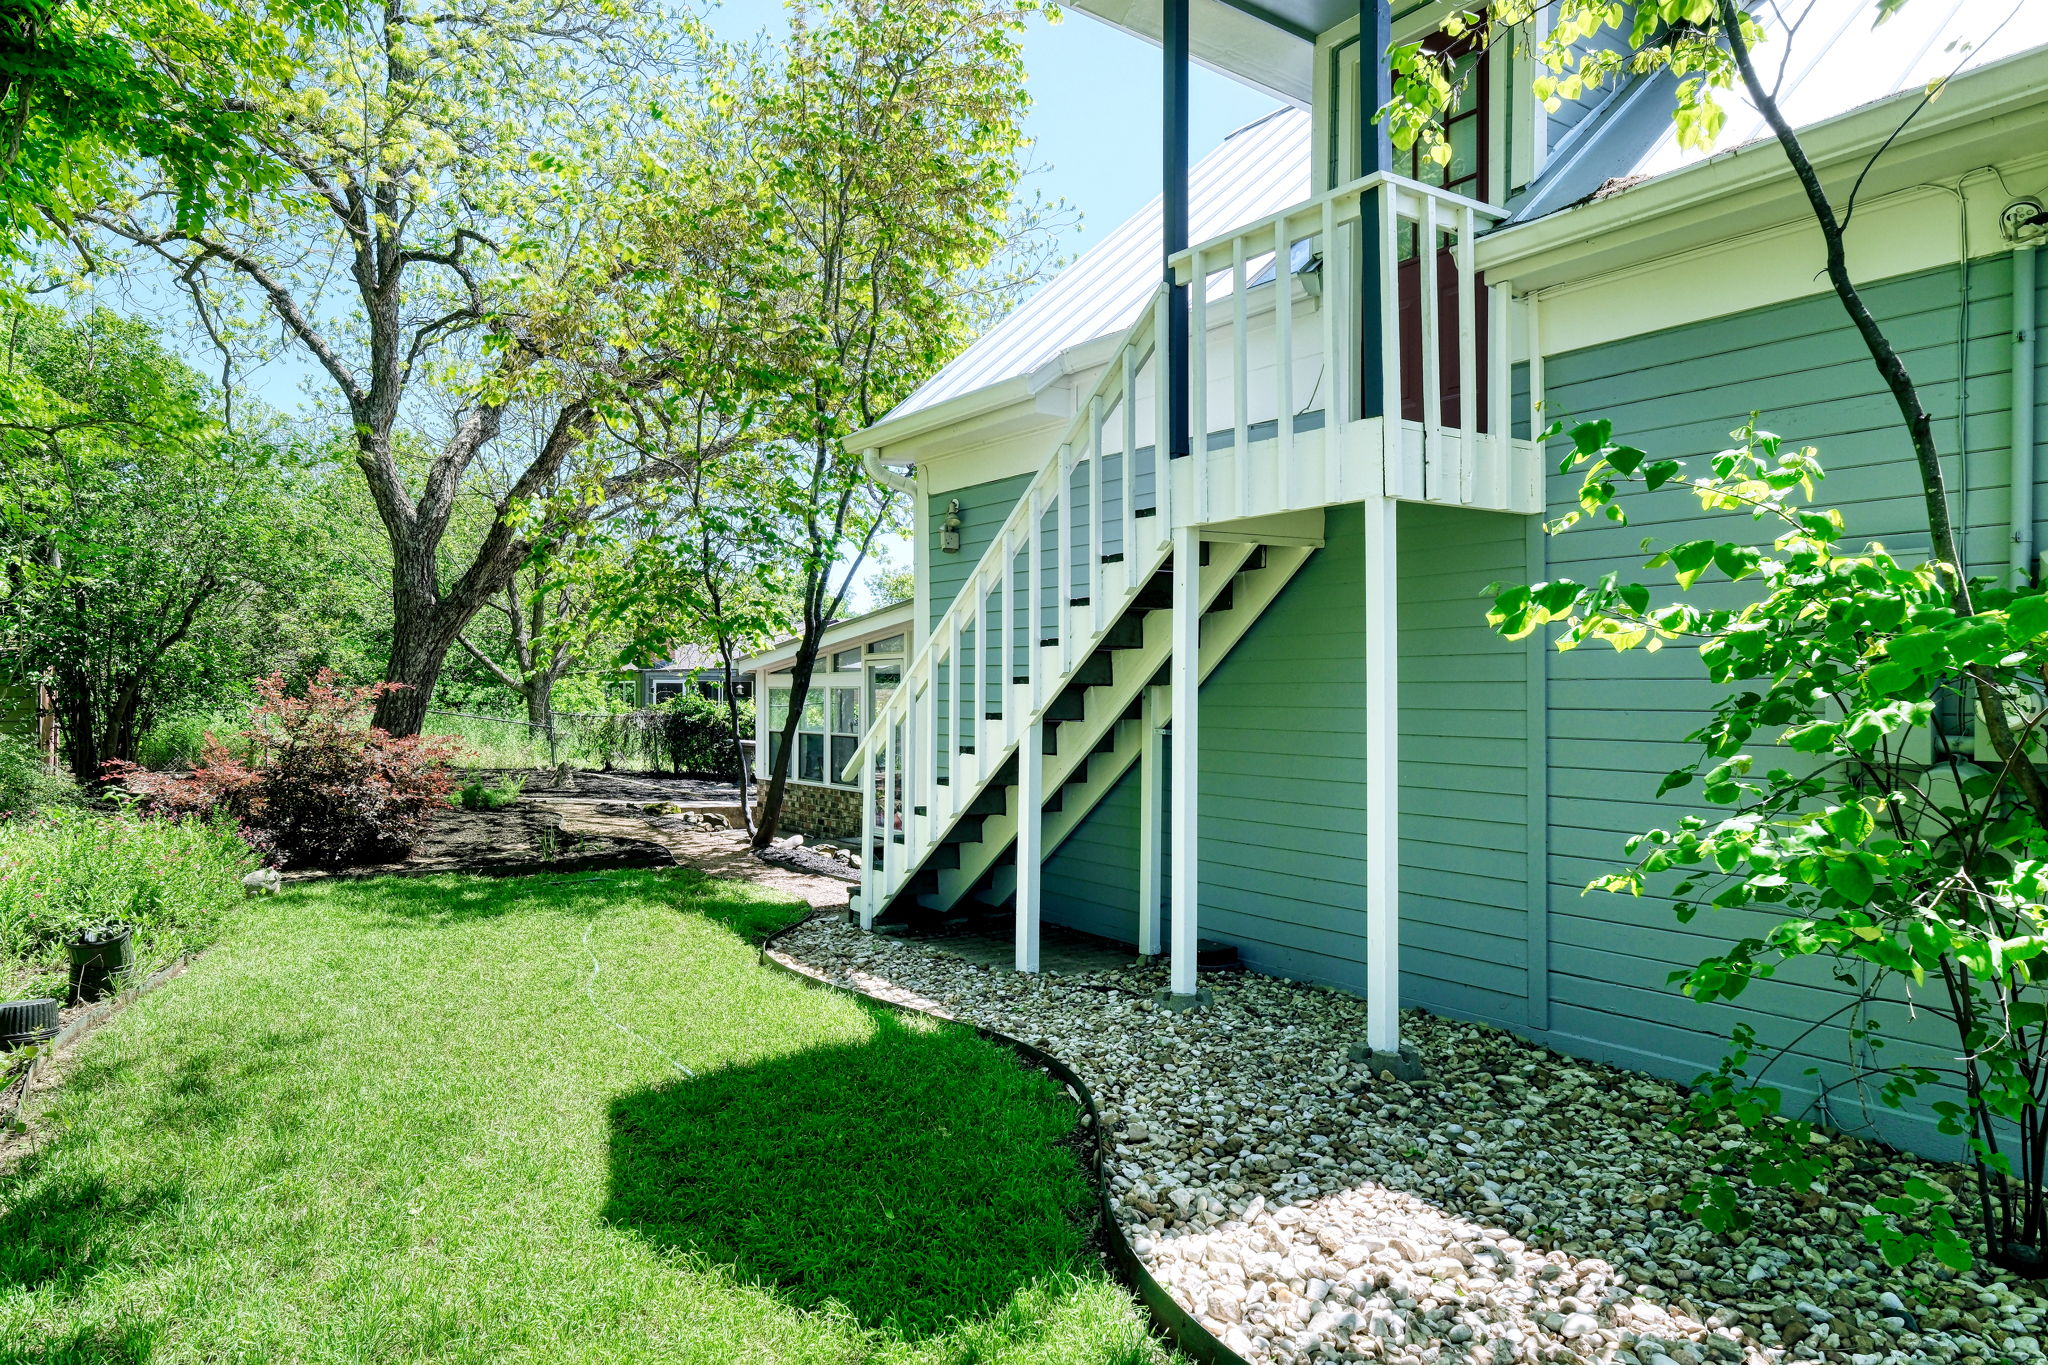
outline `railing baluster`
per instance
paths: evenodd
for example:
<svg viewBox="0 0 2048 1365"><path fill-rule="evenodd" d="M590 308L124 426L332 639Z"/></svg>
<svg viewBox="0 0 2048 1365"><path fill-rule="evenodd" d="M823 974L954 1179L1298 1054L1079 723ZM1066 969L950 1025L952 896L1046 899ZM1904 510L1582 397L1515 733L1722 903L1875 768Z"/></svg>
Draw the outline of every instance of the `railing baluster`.
<svg viewBox="0 0 2048 1365"><path fill-rule="evenodd" d="M1487 356L1488 360L1487 413L1489 468L1491 472L1484 495L1489 506L1506 508L1512 495L1510 483L1513 453L1511 406L1512 364L1509 323L1511 304L1507 285L1488 286Z"/></svg>
<svg viewBox="0 0 2048 1365"><path fill-rule="evenodd" d="M1292 235L1287 218L1283 217L1276 226L1274 237L1275 283L1276 427L1276 462L1279 504L1284 507L1289 500L1288 490L1292 482L1293 401L1293 302Z"/></svg>
<svg viewBox="0 0 2048 1365"><path fill-rule="evenodd" d="M1250 511L1249 371L1250 363L1250 345L1247 305L1246 238L1241 234L1233 238L1231 246L1232 313L1231 317L1232 365L1231 383L1233 457L1236 491L1235 515L1244 516Z"/></svg>
<svg viewBox="0 0 2048 1365"><path fill-rule="evenodd" d="M1172 306L1172 292L1163 290L1155 306L1152 355L1154 413L1152 451L1155 509L1153 540L1155 544L1169 540L1175 517L1173 500L1175 479L1166 446L1170 423L1171 388L1166 371L1166 341L1169 331L1169 311Z"/></svg>
<svg viewBox="0 0 2048 1365"><path fill-rule="evenodd" d="M1477 459L1477 435L1480 398L1477 353L1478 280L1474 264L1474 216L1469 205L1458 205L1456 231L1457 310L1461 455L1458 474L1458 501L1468 505L1473 501Z"/></svg>
<svg viewBox="0 0 2048 1365"><path fill-rule="evenodd" d="M1012 581L1014 577L1016 551L1015 542L1006 535L1002 539L1003 554L999 581L1002 600L1000 642L997 685L1008 729L1008 719L1017 708L1012 704L1016 694L1015 675L1015 620Z"/></svg>
<svg viewBox="0 0 2048 1365"><path fill-rule="evenodd" d="M1119 546L1122 556L1121 582L1127 592L1135 587L1138 559L1136 539L1137 483L1137 401L1138 347L1134 344L1124 348L1121 364L1121 414L1120 507Z"/></svg>
<svg viewBox="0 0 2048 1365"><path fill-rule="evenodd" d="M1189 292L1191 353L1190 360L1190 435L1193 494L1189 511L1191 519L1198 522L1208 519L1209 507L1207 488L1209 433L1207 283L1202 250L1198 247L1190 253L1190 266L1193 277Z"/></svg>
<svg viewBox="0 0 2048 1365"><path fill-rule="evenodd" d="M1103 625L1103 556L1105 549L1107 519L1104 508L1103 450L1104 406L1100 391L1090 400L1087 442L1088 477L1087 588L1089 603L1088 616L1091 634Z"/></svg>
<svg viewBox="0 0 2048 1365"><path fill-rule="evenodd" d="M1420 369L1424 453L1422 495L1433 499L1439 496L1436 475L1437 437L1442 425L1442 374L1440 340L1441 321L1437 263L1438 205L1434 194L1421 193L1417 248L1419 269Z"/></svg>
<svg viewBox="0 0 2048 1365"><path fill-rule="evenodd" d="M977 784L991 770L989 748L983 741L989 728L987 688L988 660L988 586L978 573L974 580L974 681L973 698L976 740L975 769Z"/></svg>
<svg viewBox="0 0 2048 1365"><path fill-rule="evenodd" d="M1400 465L1403 444L1401 382L1401 333L1398 255L1400 221L1397 186L1387 181L1377 194L1375 208L1381 214L1383 250L1379 262L1364 264L1381 272L1381 318L1379 343L1387 352L1387 361L1381 368L1383 378L1381 400L1388 440L1389 464L1384 474L1386 492L1391 490L1393 478Z"/></svg>
<svg viewBox="0 0 2048 1365"><path fill-rule="evenodd" d="M947 700L951 711L949 730L949 786L964 788L969 730L966 724L966 672L964 666L964 636L962 616L957 610L949 610L948 677L951 684Z"/></svg>
<svg viewBox="0 0 2048 1365"><path fill-rule="evenodd" d="M1038 485L1034 483L1027 495L1030 528L1027 543L1026 609L1027 623L1026 665L1031 709L1035 714L1045 703L1044 672L1041 662L1043 634L1042 609L1044 590L1042 543L1045 508Z"/></svg>
<svg viewBox="0 0 2048 1365"><path fill-rule="evenodd" d="M1348 310L1341 296L1334 292L1338 255L1338 202L1333 196L1324 200L1320 217L1320 292L1318 305L1322 347L1322 368L1318 386L1323 406L1321 485L1317 491L1321 502L1331 503L1341 495L1337 463L1340 438L1346 415L1338 400L1338 385L1341 373L1354 362L1339 333L1340 315Z"/></svg>
<svg viewBox="0 0 2048 1365"><path fill-rule="evenodd" d="M1062 674L1072 667L1072 574L1073 554L1071 445L1063 444L1058 454L1059 486L1057 512L1056 569L1057 589L1054 606Z"/></svg>

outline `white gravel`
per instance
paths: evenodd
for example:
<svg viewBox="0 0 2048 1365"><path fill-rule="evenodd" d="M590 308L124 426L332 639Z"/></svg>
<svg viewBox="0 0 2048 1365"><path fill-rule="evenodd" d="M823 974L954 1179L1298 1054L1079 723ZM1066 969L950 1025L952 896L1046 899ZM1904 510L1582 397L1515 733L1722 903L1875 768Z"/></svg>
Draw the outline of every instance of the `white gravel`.
<svg viewBox="0 0 2048 1365"><path fill-rule="evenodd" d="M1204 975L1215 1004L1183 1015L1153 1007L1160 968L1037 979L984 967L819 918L780 941L784 960L828 979L999 1030L1047 1048L1087 1079L1104 1111L1112 1201L1140 1257L1183 1306L1246 1358L1260 1362L1595 1362L1624 1365L1823 1361L1848 1365L2041 1361L2045 1294L2032 1282L1885 1267L1854 1226L1869 1199L1895 1186L1900 1166L1949 1182L1960 1173L1846 1138L1864 1170L1818 1198L1756 1192L1754 1233L1737 1243L1709 1234L1677 1207L1687 1181L1703 1166L1700 1142L1666 1132L1683 1092L1662 1080L1562 1057L1497 1029L1410 1013L1403 1025L1430 1078L1413 1087L1346 1062L1347 1047L1365 1036L1361 999L1246 973Z"/></svg>

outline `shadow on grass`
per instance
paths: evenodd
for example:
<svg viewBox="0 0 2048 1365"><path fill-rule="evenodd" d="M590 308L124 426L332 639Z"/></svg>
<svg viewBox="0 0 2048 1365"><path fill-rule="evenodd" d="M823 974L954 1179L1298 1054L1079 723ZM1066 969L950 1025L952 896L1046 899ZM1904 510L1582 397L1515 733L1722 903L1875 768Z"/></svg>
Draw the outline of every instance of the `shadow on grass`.
<svg viewBox="0 0 2048 1365"><path fill-rule="evenodd" d="M873 1032L864 1043L813 1050L636 1092L617 1099L611 1107L610 1187L603 1217L665 1249L701 1255L803 1311L836 1305L863 1326L912 1342L997 1314L1030 1288L1086 1269L1088 1188L1071 1147L1075 1112L1056 1085L963 1029L902 1018L868 1005Z"/></svg>

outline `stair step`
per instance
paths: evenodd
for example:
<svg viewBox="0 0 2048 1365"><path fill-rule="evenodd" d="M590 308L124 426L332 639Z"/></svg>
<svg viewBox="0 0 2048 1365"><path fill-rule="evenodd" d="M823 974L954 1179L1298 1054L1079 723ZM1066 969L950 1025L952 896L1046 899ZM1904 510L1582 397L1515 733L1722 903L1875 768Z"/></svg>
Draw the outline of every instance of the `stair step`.
<svg viewBox="0 0 2048 1365"><path fill-rule="evenodd" d="M1100 555L1100 561L1105 564L1116 563L1121 563L1125 557L1122 552Z"/></svg>
<svg viewBox="0 0 2048 1365"><path fill-rule="evenodd" d="M1061 692L1048 707L1043 718L1049 722L1060 722L1083 719L1086 709L1086 687L1071 686Z"/></svg>
<svg viewBox="0 0 2048 1365"><path fill-rule="evenodd" d="M1216 596L1207 610L1213 613L1220 613L1230 611L1234 602L1233 583L1227 583Z"/></svg>

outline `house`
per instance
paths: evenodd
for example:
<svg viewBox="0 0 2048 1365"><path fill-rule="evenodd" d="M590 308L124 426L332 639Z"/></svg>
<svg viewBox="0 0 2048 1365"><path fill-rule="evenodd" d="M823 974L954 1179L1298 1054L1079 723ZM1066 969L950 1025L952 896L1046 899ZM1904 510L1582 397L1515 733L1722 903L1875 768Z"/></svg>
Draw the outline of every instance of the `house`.
<svg viewBox="0 0 2048 1365"><path fill-rule="evenodd" d="M687 645L676 648L668 659L634 670L634 704L641 709L657 707L690 690L713 700L724 700L728 679L719 652L710 646ZM742 699L752 697L752 683L736 659L731 682Z"/></svg>
<svg viewBox="0 0 2048 1365"><path fill-rule="evenodd" d="M1792 1109L1843 1076L1845 1034L1823 1025L1841 990L1821 974L1786 971L1726 1008L1681 999L1666 978L1742 932L1707 916L1681 926L1658 900L1584 893L1633 833L1677 817L1654 793L1712 692L1680 651L1624 656L1502 640L1484 621L1487 585L1634 569L1639 538L1669 531L1685 505L1644 506L1635 526L1543 534L1578 486L1531 437L1554 415L1609 416L1632 443L1674 456L1717 451L1753 408L1771 429L1819 446L1855 535L1926 549L1919 491L1889 398L1822 273L1822 242L1782 152L1739 94L1712 155L1675 145L1668 77L1636 77L1551 113L1531 97L1529 58L1501 49L1476 58L1444 168L1392 153L1369 122L1386 42L1359 25L1426 40L1451 6L1292 0L1078 0L1078 10L1160 43L1166 72L1166 189L858 438L873 472L916 498L916 594L908 654L858 744L829 752L837 781L869 793L859 920L869 926L993 916L1015 935L1017 969L1035 971L1041 924L1069 925L1167 956L1175 1004L1198 1005L1197 937L1233 944L1247 967L1365 994L1372 1054L1395 1057L1403 1006L1490 1022L1564 1051L1688 1081L1715 1063L1735 1022L1795 1051L1780 1073ZM1883 148L1858 197L1849 264L1936 407L1974 571L2033 574L2042 532L2039 228L2027 225L2048 182L2048 6L1917 0L1877 29L1868 0L1756 8L1771 37L1757 50L1836 194ZM1194 59L1272 92L1284 106L1187 167L1185 68ZM1927 1126L1878 1110L1895 1142L1946 1150ZM1781 8L1804 17L1796 35L1775 30Z"/></svg>
<svg viewBox="0 0 2048 1365"><path fill-rule="evenodd" d="M892 697L902 674L915 616L915 604L904 600L827 627L800 715L780 828L809 836L851 840L858 837L861 783L843 776L869 718ZM792 668L799 642L793 638L780 641L760 653L735 662L736 670L750 677L754 695L767 703L756 707L755 771L766 774L779 754L784 722L789 715Z"/></svg>

